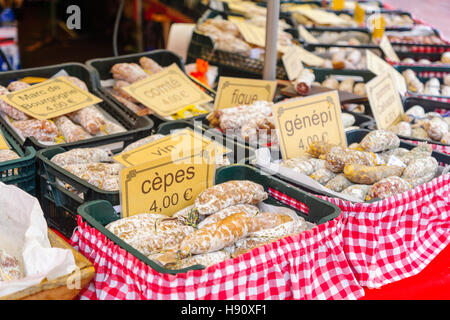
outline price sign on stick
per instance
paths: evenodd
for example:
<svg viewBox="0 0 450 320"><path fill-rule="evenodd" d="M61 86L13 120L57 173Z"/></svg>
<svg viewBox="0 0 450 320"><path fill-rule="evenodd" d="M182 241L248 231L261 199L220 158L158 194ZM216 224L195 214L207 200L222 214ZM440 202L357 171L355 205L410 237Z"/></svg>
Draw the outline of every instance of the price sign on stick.
<svg viewBox="0 0 450 320"><path fill-rule="evenodd" d="M174 157L181 156L187 152L191 152L191 150L202 149L207 148L205 147L213 142L216 147L215 154L226 154L229 150L204 136L190 129L184 129L156 140L135 149L120 154L114 157L115 160L127 167L135 166L146 162L170 156Z"/></svg>
<svg viewBox="0 0 450 320"><path fill-rule="evenodd" d="M395 81L391 73L385 73L378 76L366 83L366 88L370 106L376 122L378 129L387 129L392 125L398 123L402 117L404 111L401 99L396 88Z"/></svg>
<svg viewBox="0 0 450 320"><path fill-rule="evenodd" d="M266 101L272 101L276 90L276 81L272 81L255 79L238 78L228 77L220 77L218 87L217 94L215 99L214 110L227 108L239 105L249 105L257 101L265 100Z"/></svg>
<svg viewBox="0 0 450 320"><path fill-rule="evenodd" d="M300 37L304 39L306 42L316 44L320 42L302 25L299 25L298 28L299 33Z"/></svg>
<svg viewBox="0 0 450 320"><path fill-rule="evenodd" d="M176 64L173 64L162 71L134 83L129 86L123 88L127 93L147 107L153 110L162 116L169 116L181 110L188 105L197 105L209 102L213 99L205 93L192 81L182 72Z"/></svg>
<svg viewBox="0 0 450 320"><path fill-rule="evenodd" d="M291 46L290 48L282 57L283 64L287 74L288 78L290 81L294 81L299 75L304 68L302 61L299 57L299 53L297 49L297 46Z"/></svg>
<svg viewBox="0 0 450 320"><path fill-rule="evenodd" d="M122 217L126 217L141 213L156 213L171 216L178 211L194 203L195 199L200 192L213 185L215 169L214 149L211 145L204 149L198 149L182 158L174 159L170 157L165 157L135 166L123 169L121 173L121 195Z"/></svg>
<svg viewBox="0 0 450 320"><path fill-rule="evenodd" d="M396 62L400 62L400 60L398 56L392 46L389 40L386 35L383 35L382 37L379 45L382 50L388 59L389 58L391 61Z"/></svg>
<svg viewBox="0 0 450 320"><path fill-rule="evenodd" d="M405 80L402 75L396 70L388 63L369 50L366 50L366 58L367 68L376 75L380 75L386 73L392 73L397 89L400 94L405 95L407 91L407 88Z"/></svg>
<svg viewBox="0 0 450 320"><path fill-rule="evenodd" d="M17 109L36 119L43 120L49 119L79 110L85 107L101 102L102 100L94 95L86 91L81 89L65 79L57 77L31 86L27 88L15 91L0 97L6 102Z"/></svg>
<svg viewBox="0 0 450 320"><path fill-rule="evenodd" d="M337 145L347 146L346 138L341 118L341 108L337 91L330 91L325 93L301 98L295 98L274 105L273 110L275 124L282 153L283 159L290 159L305 154L313 142L322 141Z"/></svg>

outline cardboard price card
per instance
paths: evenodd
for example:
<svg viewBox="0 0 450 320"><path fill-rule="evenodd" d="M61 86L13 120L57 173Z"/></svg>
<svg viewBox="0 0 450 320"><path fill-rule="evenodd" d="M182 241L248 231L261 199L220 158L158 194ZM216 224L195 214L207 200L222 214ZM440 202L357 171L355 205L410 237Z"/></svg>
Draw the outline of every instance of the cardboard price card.
<svg viewBox="0 0 450 320"><path fill-rule="evenodd" d="M276 81L227 77L220 77L218 87L217 94L215 99L214 110L232 107L239 105L249 105L257 101L265 100L266 101L272 101L276 90Z"/></svg>
<svg viewBox="0 0 450 320"><path fill-rule="evenodd" d="M188 105L198 105L209 102L213 99L205 93L180 70L178 66L174 63L162 71L152 75L149 77L134 83L129 86L123 88L127 93L144 105L158 113L161 116L169 116L176 113Z"/></svg>
<svg viewBox="0 0 450 320"><path fill-rule="evenodd" d="M380 47L384 53L391 61L396 62L400 62L400 60L398 56L392 46L389 40L386 35L383 35L379 44Z"/></svg>
<svg viewBox="0 0 450 320"><path fill-rule="evenodd" d="M215 147L215 154L225 154L231 151L218 143L214 142L201 134L190 129L184 129L149 143L140 147L118 155L113 159L127 167L135 166L147 162L162 158L171 157L175 159L179 157L182 157L194 150L205 149L209 144L214 143Z"/></svg>
<svg viewBox="0 0 450 320"><path fill-rule="evenodd" d="M406 83L404 77L395 69L388 63L369 50L366 50L366 60L367 68L376 75L380 75L386 73L390 73L393 75L397 89L401 93L399 94L405 95L407 91Z"/></svg>
<svg viewBox="0 0 450 320"><path fill-rule="evenodd" d="M288 54L289 58L289 60L299 59L302 63L312 67L319 67L323 65L324 61L324 59L310 52L299 46L293 44L285 54Z"/></svg>
<svg viewBox="0 0 450 320"><path fill-rule="evenodd" d="M275 123L283 159L290 159L305 154L313 142L322 141L337 145L347 146L346 137L342 123L341 116L341 108L337 91L330 91L325 93L301 98L291 99L285 102L275 104L273 108Z"/></svg>
<svg viewBox="0 0 450 320"><path fill-rule="evenodd" d="M31 86L27 88L20 90L1 96L0 98L12 106L22 111L32 117L41 120L49 119L79 110L85 107L101 102L101 99L90 93L79 88L70 82L58 77Z"/></svg>
<svg viewBox="0 0 450 320"><path fill-rule="evenodd" d="M302 61L299 57L299 53L297 49L297 46L291 46L291 47L282 57L283 64L285 68L287 74L290 81L294 81L299 75L304 68Z"/></svg>
<svg viewBox="0 0 450 320"><path fill-rule="evenodd" d="M392 125L397 123L401 118L404 112L403 106L398 92L396 88L395 81L391 73L385 73L378 76L366 83L366 87L370 106L376 122L378 129L387 129Z"/></svg>
<svg viewBox="0 0 450 320"><path fill-rule="evenodd" d="M299 25L298 28L299 33L300 37L304 39L306 42L316 44L320 42L302 25Z"/></svg>
<svg viewBox="0 0 450 320"><path fill-rule="evenodd" d="M185 157L174 160L169 157L164 157L157 160L148 162L135 166L123 169L121 173L121 195L122 217L126 217L141 213L156 213L170 216L182 209L193 204L199 193L214 184L215 165L214 156L214 148L208 148L205 150L200 150Z"/></svg>

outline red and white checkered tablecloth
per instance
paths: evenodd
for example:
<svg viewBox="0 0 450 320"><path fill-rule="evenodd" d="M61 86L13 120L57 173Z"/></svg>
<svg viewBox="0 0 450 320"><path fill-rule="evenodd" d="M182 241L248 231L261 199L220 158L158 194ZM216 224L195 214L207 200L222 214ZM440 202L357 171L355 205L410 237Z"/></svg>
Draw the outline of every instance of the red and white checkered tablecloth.
<svg viewBox="0 0 450 320"><path fill-rule="evenodd" d="M450 174L446 174L412 190L374 203L352 203L341 199L319 196L321 198L335 204L341 208L343 224L344 250L348 261L361 286L375 288L415 275L425 268L430 261L450 242Z"/></svg>
<svg viewBox="0 0 450 320"><path fill-rule="evenodd" d="M97 230L90 227L79 218L78 227L71 239L71 245L89 259L97 270L94 279L79 295L80 300L99 299L103 300L116 299L130 299L134 300L147 299L181 300L206 299L259 299L306 299L311 300L340 299L357 299L363 296L364 291L355 278L343 252L342 222L339 217L300 234L283 239L256 249L234 259L230 259L202 270L192 270L186 273L173 275L159 273L154 270L112 242Z"/></svg>
<svg viewBox="0 0 450 320"><path fill-rule="evenodd" d="M441 152L446 154L450 154L450 145L442 145L438 144L428 143L432 148L435 151ZM402 139L402 141L418 145L421 141L413 140Z"/></svg>

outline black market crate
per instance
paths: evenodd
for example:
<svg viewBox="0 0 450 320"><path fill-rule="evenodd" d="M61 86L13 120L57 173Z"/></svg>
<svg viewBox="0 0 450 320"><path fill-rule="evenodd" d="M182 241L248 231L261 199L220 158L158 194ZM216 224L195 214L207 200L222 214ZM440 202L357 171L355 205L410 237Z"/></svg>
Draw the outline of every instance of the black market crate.
<svg viewBox="0 0 450 320"><path fill-rule="evenodd" d="M216 49L213 41L210 37L195 30L194 30L188 49L186 63L193 63L199 58L209 62L208 63L217 67L220 76L238 77L262 79L263 75L264 63L263 59L257 59L237 53ZM276 72L276 79L287 79L287 75L283 66L281 59L279 59L277 63ZM225 19L228 15L225 13L221 13L210 11L206 11L204 17L197 22L200 23L207 19L214 18L219 15Z"/></svg>
<svg viewBox="0 0 450 320"><path fill-rule="evenodd" d="M269 174L277 178L301 189L306 192L317 195L320 195L332 197L336 197L336 196L328 192L317 189L314 187L303 183L296 180L289 176L283 175L278 172L271 171L270 169L261 167L257 162L253 162L252 165ZM354 143L358 143L371 131L366 129L357 129L346 132L346 136L348 145ZM433 151L432 155L438 162L441 166L445 166L450 165L450 155L437 151ZM404 148L410 150L418 146L414 144L407 142L401 140L399 147ZM277 151L271 150L271 154L272 160L277 160L282 159L281 154ZM380 199L373 199L367 202L374 202Z"/></svg>
<svg viewBox="0 0 450 320"><path fill-rule="evenodd" d="M450 73L450 65L444 66L415 66L399 65L393 66L397 71L401 73L406 70L410 69L415 72L419 80L425 85L426 82L432 78L437 78L443 85L443 80L446 75ZM411 96L434 100L446 102L450 102L450 96L441 96L429 95L421 93L414 93L408 89L407 94L409 96Z"/></svg>
<svg viewBox="0 0 450 320"><path fill-rule="evenodd" d="M372 37L370 32L367 29L363 28L354 27L350 28L344 28L322 27L304 27L312 36L316 37L320 37L323 33L328 32L336 33L341 34L351 33L356 36L357 35L368 39L366 42L361 43L361 45L371 45L371 41ZM298 29L288 29L287 32L291 33L291 35L301 43L305 44L309 44L309 42L299 36ZM317 43L327 45L332 43L321 42Z"/></svg>
<svg viewBox="0 0 450 320"><path fill-rule="evenodd" d="M52 157L68 150L63 147L56 146L50 148L44 149L37 152L37 157L39 164L38 176L40 181L41 201L43 207L47 208L44 213L48 222L56 229L70 238L77 221L77 208L82 204L89 201L98 200L106 200L114 206L120 205L120 195L119 191L106 191L101 189L70 173L51 161ZM248 164L254 157L254 151L242 145L237 145L205 131L200 128L195 128L192 122L179 120L161 124L157 133L165 135L170 134L172 130L189 128L203 134L208 138L231 149L227 156L231 163L237 163ZM100 142L86 147L100 147L109 149L114 155L120 152L127 146L137 140L133 139L124 139L117 138L113 140ZM63 187L64 182L72 187L73 192Z"/></svg>
<svg viewBox="0 0 450 320"><path fill-rule="evenodd" d="M104 95L97 88L94 76L90 70L84 64L76 63L65 63L56 65L4 72L0 73L0 85L7 86L10 82L21 79L25 77L35 77L50 78L58 72L64 69L70 76L74 76L85 82L89 90L89 92L104 100L96 105L124 127L126 132L96 137L75 142L57 144L65 148L73 148L86 145L92 145L102 141L114 140L123 138L136 140L149 135L155 125L151 119L134 117L115 105ZM13 129L9 122L0 117L0 126L6 130L17 141L24 146L31 146L38 150L47 148L51 145L43 144L33 137L27 137L25 140L21 139L17 132Z"/></svg>
<svg viewBox="0 0 450 320"><path fill-rule="evenodd" d="M115 104L119 106L127 113L134 117L138 117L136 114L127 108L111 94L109 90L102 85L102 81L112 79L112 75L110 71L113 66L118 63L139 63L139 59L142 57L149 57L163 67L167 67L175 63L184 73L185 71L185 64L182 57L171 51L162 49L140 53L109 57L91 59L86 62L86 64L92 71L94 75L95 81L99 91ZM152 114L148 117L155 123L155 128L160 124L169 120L156 114Z"/></svg>
<svg viewBox="0 0 450 320"><path fill-rule="evenodd" d="M426 112L436 112L441 114L449 113L450 117L450 103L443 102L432 100L420 98L412 97L406 97L403 101L404 112L408 110L412 107L418 105L422 106ZM427 142L433 144L445 146L450 146L450 144L445 144L438 141L428 140L411 137L408 136L398 135L401 139L417 141ZM361 129L376 130L376 124L373 120L373 122L368 122L363 125Z"/></svg>
<svg viewBox="0 0 450 320"><path fill-rule="evenodd" d="M335 218L340 215L341 210L335 205L312 196L297 188L290 186L284 182L272 176L263 174L255 168L247 165L233 165L220 168L216 171L215 179L215 183L218 184L233 180L249 180L262 185L269 194L269 198L264 203L286 207L290 206L271 196L275 193L280 193L299 202L304 206L300 209L289 207L310 222L318 224L322 224ZM172 270L162 267L135 249L106 229L106 225L118 219L119 215L115 211L111 204L106 201L92 201L79 206L78 213L88 225L96 229L116 244L158 272L163 273L175 274L205 268L200 265L195 265L184 269Z"/></svg>
<svg viewBox="0 0 450 320"><path fill-rule="evenodd" d="M10 185L14 185L34 196L38 196L36 188L36 150L30 146L23 146L10 135L7 131L0 129L0 132L12 150L16 152L20 158L3 162L0 162L0 182Z"/></svg>

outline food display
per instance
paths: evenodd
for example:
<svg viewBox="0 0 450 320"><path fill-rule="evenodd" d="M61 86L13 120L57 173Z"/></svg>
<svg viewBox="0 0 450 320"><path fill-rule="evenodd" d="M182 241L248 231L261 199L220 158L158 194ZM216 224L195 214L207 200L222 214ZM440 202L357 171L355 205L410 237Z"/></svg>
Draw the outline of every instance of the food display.
<svg viewBox="0 0 450 320"><path fill-rule="evenodd" d="M194 204L169 217L159 214L142 213L130 217L119 219L107 225L107 229L151 259L169 269L180 269L197 264L207 267L227 259L234 258L255 248L288 236L297 234L309 229L313 226L298 215L283 208L271 206L270 211L261 203L269 197L261 185L247 180L233 180L213 186L201 192L196 199Z"/></svg>
<svg viewBox="0 0 450 320"><path fill-rule="evenodd" d="M438 175L439 164L432 156L432 146L424 142L410 150L400 147L400 140L395 133L385 130L372 130L358 143L352 144L347 147L338 146L323 142L315 142L310 145L307 153L301 157L278 161L280 167L287 168L298 174L309 177L338 196L342 196L357 202L383 199L409 190L430 181Z"/></svg>
<svg viewBox="0 0 450 320"><path fill-rule="evenodd" d="M450 51L445 51L445 52L441 54L441 58L439 60L435 60L433 61L429 59L425 58L418 59L414 59L410 57L403 58L400 63L407 64L414 64L429 65L433 65L442 64L446 65L450 64Z"/></svg>
<svg viewBox="0 0 450 320"><path fill-rule="evenodd" d="M366 65L365 49L354 48L350 47L318 47L312 52L320 57L324 58L324 64L320 66L321 68L340 69L346 69L363 70L367 68Z"/></svg>
<svg viewBox="0 0 450 320"><path fill-rule="evenodd" d="M442 81L434 76L425 82L422 82L418 77L415 71L411 69L407 69L402 72L403 77L405 80L407 87L409 91L415 94L421 94L433 96L450 96L450 74L446 74L442 80Z"/></svg>
<svg viewBox="0 0 450 320"><path fill-rule="evenodd" d="M197 25L197 31L209 36L212 40L216 49L236 53L257 59L262 59L264 56L264 49L246 42L238 27L233 22L220 18L212 18L204 21ZM278 43L282 46L287 47L293 44L293 38L291 34L280 29L278 33ZM249 20L248 23L261 28L261 24L255 24L253 20ZM253 50L254 48L258 48L258 50Z"/></svg>
<svg viewBox="0 0 450 320"><path fill-rule="evenodd" d="M401 136L406 137L423 140L429 140L430 143L437 142L445 144L450 144L450 117L441 115L441 114L434 112L425 112L425 109L421 105L416 105L406 110L404 119L398 123L390 127L389 130Z"/></svg>
<svg viewBox="0 0 450 320"><path fill-rule="evenodd" d="M329 44L344 45L349 45L354 46L364 44L370 44L370 38L369 34L361 31L344 31L340 32L336 31L319 31L314 29L310 29L309 31L315 38L319 43Z"/></svg>
<svg viewBox="0 0 450 320"><path fill-rule="evenodd" d="M228 136L237 137L248 143L255 145L269 145L276 148L278 144L278 138L275 130L275 126L273 116L273 103L265 101L258 101L250 105L239 105L235 107L217 110L211 113L206 117L210 127L219 129L223 133ZM353 114L342 112L342 120L344 129L350 130L355 128L354 124L356 120Z"/></svg>

